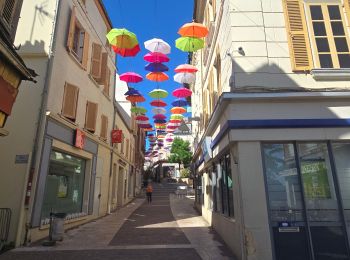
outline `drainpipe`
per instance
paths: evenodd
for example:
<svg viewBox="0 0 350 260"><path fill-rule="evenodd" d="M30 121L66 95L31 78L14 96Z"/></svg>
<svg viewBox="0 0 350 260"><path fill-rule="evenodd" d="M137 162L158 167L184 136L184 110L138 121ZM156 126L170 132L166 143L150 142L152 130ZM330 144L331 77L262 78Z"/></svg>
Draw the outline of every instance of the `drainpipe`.
<svg viewBox="0 0 350 260"><path fill-rule="evenodd" d="M48 62L47 71L45 77L40 108L38 119L38 124L35 135L34 141L34 145L32 151L32 158L30 168L30 172L25 196L30 200L30 192L27 196L27 192L29 192L28 187L32 187L33 183L36 161L39 153L42 149L42 144L39 148L39 139L42 134L43 136L46 126L46 113L48 96L49 88L49 81L50 81L53 68L53 63L55 55L57 32L58 34L58 23L57 19L60 13L60 1L56 0L56 11L55 16L53 20L53 30L51 34L50 45L48 57ZM28 233L31 226L31 216L33 208L32 207L34 203L33 198L31 201L31 205L29 205L29 210L27 220L26 226L26 230L23 245L27 245Z"/></svg>

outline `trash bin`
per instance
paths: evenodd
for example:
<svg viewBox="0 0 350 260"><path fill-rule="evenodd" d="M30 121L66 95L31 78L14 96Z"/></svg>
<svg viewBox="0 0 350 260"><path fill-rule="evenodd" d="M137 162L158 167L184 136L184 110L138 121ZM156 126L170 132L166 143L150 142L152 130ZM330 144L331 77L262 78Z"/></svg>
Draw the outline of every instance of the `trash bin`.
<svg viewBox="0 0 350 260"><path fill-rule="evenodd" d="M61 241L63 240L64 228L64 220L66 216L66 213L52 213L50 214L51 218L50 235L50 240L53 241Z"/></svg>

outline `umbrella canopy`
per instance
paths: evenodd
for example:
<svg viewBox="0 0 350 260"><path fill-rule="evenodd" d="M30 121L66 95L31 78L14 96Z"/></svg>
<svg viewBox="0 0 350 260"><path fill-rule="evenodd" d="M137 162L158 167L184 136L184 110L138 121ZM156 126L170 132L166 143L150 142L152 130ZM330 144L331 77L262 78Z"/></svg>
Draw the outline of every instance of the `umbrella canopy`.
<svg viewBox="0 0 350 260"><path fill-rule="evenodd" d="M170 119L169 122L172 123L179 123L183 120L181 119Z"/></svg>
<svg viewBox="0 0 350 260"><path fill-rule="evenodd" d="M132 48L119 48L115 46L112 45L112 48L115 53L121 55L119 56L127 57L131 57L136 56L139 51L140 51L140 47L138 43L137 45Z"/></svg>
<svg viewBox="0 0 350 260"><path fill-rule="evenodd" d="M125 73L124 73L119 76L120 80L131 83L137 83L142 81L143 80L142 76L136 73L132 72L127 72Z"/></svg>
<svg viewBox="0 0 350 260"><path fill-rule="evenodd" d="M196 37L200 38L205 37L207 36L209 31L208 31L207 27L202 24L194 22L190 22L192 23L187 23L185 24L179 29L178 34L182 35L180 36Z"/></svg>
<svg viewBox="0 0 350 260"><path fill-rule="evenodd" d="M156 119L155 118L154 123L165 123L168 122L164 119Z"/></svg>
<svg viewBox="0 0 350 260"><path fill-rule="evenodd" d="M167 127L164 125L158 125L160 126L155 126L156 129L165 129Z"/></svg>
<svg viewBox="0 0 350 260"><path fill-rule="evenodd" d="M136 121L137 124L150 124L149 120L143 120L145 121L141 120L140 121Z"/></svg>
<svg viewBox="0 0 350 260"><path fill-rule="evenodd" d="M165 107L167 105L164 101L160 100L154 100L150 103L152 106L161 107Z"/></svg>
<svg viewBox="0 0 350 260"><path fill-rule="evenodd" d="M132 113L139 113L143 114L147 112L147 109L143 108L145 107L140 107L134 106L136 107L133 107L130 109Z"/></svg>
<svg viewBox="0 0 350 260"><path fill-rule="evenodd" d="M155 119L166 119L166 116L163 114L157 114L152 117Z"/></svg>
<svg viewBox="0 0 350 260"><path fill-rule="evenodd" d="M145 70L152 72L164 72L169 70L169 68L165 65L161 63L152 62L154 63L150 63L145 66Z"/></svg>
<svg viewBox="0 0 350 260"><path fill-rule="evenodd" d="M153 108L152 111L153 114L165 114L166 113L166 109L165 109L161 107L155 107L157 108Z"/></svg>
<svg viewBox="0 0 350 260"><path fill-rule="evenodd" d="M144 102L145 100L146 99L142 96L134 95L130 95L132 96L128 96L125 98L129 101L133 103L138 102Z"/></svg>
<svg viewBox="0 0 350 260"><path fill-rule="evenodd" d="M171 48L170 45L163 40L158 38L155 38L148 40L144 42L144 45L146 49L152 52L159 52L164 54L168 54L171 52Z"/></svg>
<svg viewBox="0 0 350 260"><path fill-rule="evenodd" d="M150 119L148 117L143 115L138 115L140 116L136 116L135 119L135 120L140 121L146 121Z"/></svg>
<svg viewBox="0 0 350 260"><path fill-rule="evenodd" d="M156 89L152 90L152 91L148 93L150 97L159 99L160 98L166 98L168 96L168 92L166 90L160 89Z"/></svg>
<svg viewBox="0 0 350 260"><path fill-rule="evenodd" d="M185 52L194 52L204 47L204 40L200 39L201 38L187 37L181 37L177 39L175 43L176 48L177 48Z"/></svg>
<svg viewBox="0 0 350 260"><path fill-rule="evenodd" d="M183 107L188 105L188 102L184 99L177 99L171 103L172 106L179 107Z"/></svg>
<svg viewBox="0 0 350 260"><path fill-rule="evenodd" d="M144 60L153 63L157 63L168 62L170 60L165 54L158 52L150 52L152 53L148 53L144 56Z"/></svg>
<svg viewBox="0 0 350 260"><path fill-rule="evenodd" d="M180 119L180 120L184 118L184 116L180 114L173 114L169 117L172 119Z"/></svg>
<svg viewBox="0 0 350 260"><path fill-rule="evenodd" d="M186 113L187 110L185 108L181 107L174 107L171 109L171 113L174 114L182 114Z"/></svg>
<svg viewBox="0 0 350 260"><path fill-rule="evenodd" d="M184 64L177 66L174 71L177 73L185 72L194 73L198 71L198 70L195 66L188 64Z"/></svg>
<svg viewBox="0 0 350 260"><path fill-rule="evenodd" d="M131 48L135 47L138 43L137 36L133 33L124 28L113 28L108 32L106 36L110 44L119 48Z"/></svg>
<svg viewBox="0 0 350 260"><path fill-rule="evenodd" d="M172 142L173 140L173 138L166 138L167 143L168 142Z"/></svg>
<svg viewBox="0 0 350 260"><path fill-rule="evenodd" d="M187 97L192 95L192 91L189 89L183 87L181 88L175 89L172 93L172 95L179 98L183 97Z"/></svg>
<svg viewBox="0 0 350 260"><path fill-rule="evenodd" d="M168 80L169 78L165 73L161 72L151 72L146 75L146 78L152 81L160 82Z"/></svg>
<svg viewBox="0 0 350 260"><path fill-rule="evenodd" d="M157 134L166 134L166 131L162 130L157 130Z"/></svg>
<svg viewBox="0 0 350 260"><path fill-rule="evenodd" d="M193 73L185 72L181 72L183 73L178 73L174 75L174 81L180 83L185 83L189 84L194 82L196 77L195 78L195 74Z"/></svg>
<svg viewBox="0 0 350 260"><path fill-rule="evenodd" d="M180 126L170 125L172 126L167 126L167 129L174 129L174 130L178 128Z"/></svg>
<svg viewBox="0 0 350 260"><path fill-rule="evenodd" d="M140 128L149 129L147 128L152 128L152 125L150 124L139 124L138 127Z"/></svg>
<svg viewBox="0 0 350 260"><path fill-rule="evenodd" d="M128 96L129 95L142 95L139 91L133 88L129 88L129 90L123 94L126 95Z"/></svg>

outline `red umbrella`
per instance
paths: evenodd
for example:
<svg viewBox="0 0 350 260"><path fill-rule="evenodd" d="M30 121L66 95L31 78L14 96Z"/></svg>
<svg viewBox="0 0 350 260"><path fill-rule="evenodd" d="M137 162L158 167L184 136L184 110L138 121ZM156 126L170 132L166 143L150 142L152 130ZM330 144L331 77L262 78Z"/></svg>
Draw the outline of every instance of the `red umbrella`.
<svg viewBox="0 0 350 260"><path fill-rule="evenodd" d="M195 66L188 64L184 64L180 65L175 68L175 72L177 73L181 73L185 72L194 73L198 71L198 70Z"/></svg>
<svg viewBox="0 0 350 260"><path fill-rule="evenodd" d="M135 120L140 121L146 121L150 119L146 116L140 115L138 116L136 116Z"/></svg>
<svg viewBox="0 0 350 260"><path fill-rule="evenodd" d="M144 61L145 60L149 62L156 63L168 62L170 59L165 54L158 52L149 52L151 53L147 53L144 57Z"/></svg>
<svg viewBox="0 0 350 260"><path fill-rule="evenodd" d="M127 72L125 73L124 73L119 76L120 80L131 83L137 83L142 81L143 80L142 76L136 73L132 72Z"/></svg>
<svg viewBox="0 0 350 260"><path fill-rule="evenodd" d="M164 101L160 100L154 100L150 103L152 106L161 107L165 107L167 105Z"/></svg>
<svg viewBox="0 0 350 260"><path fill-rule="evenodd" d="M119 48L113 45L112 44L112 48L115 53L120 55L124 57L129 57L136 56L137 54L140 50L140 46L137 44L135 47L131 48Z"/></svg>
<svg viewBox="0 0 350 260"><path fill-rule="evenodd" d="M172 92L173 96L180 98L183 97L187 97L192 95L192 91L189 89L183 87L181 88L176 89Z"/></svg>
<svg viewBox="0 0 350 260"><path fill-rule="evenodd" d="M157 114L152 117L155 119L166 119L166 116L163 114Z"/></svg>
<svg viewBox="0 0 350 260"><path fill-rule="evenodd" d="M133 96L128 96L125 98L129 101L133 103L138 102L144 102L145 100L146 99L142 96L132 95Z"/></svg>
<svg viewBox="0 0 350 260"><path fill-rule="evenodd" d="M169 122L172 123L179 123L183 120L177 119L170 119Z"/></svg>
<svg viewBox="0 0 350 260"><path fill-rule="evenodd" d="M171 125L166 127L168 128L166 129L176 129L180 126Z"/></svg>

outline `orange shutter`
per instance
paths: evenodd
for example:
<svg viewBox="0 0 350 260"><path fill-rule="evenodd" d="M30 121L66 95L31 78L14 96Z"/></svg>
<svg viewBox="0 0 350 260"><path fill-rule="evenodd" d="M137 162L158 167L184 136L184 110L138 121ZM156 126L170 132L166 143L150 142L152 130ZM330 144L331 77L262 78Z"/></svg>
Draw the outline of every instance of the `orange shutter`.
<svg viewBox="0 0 350 260"><path fill-rule="evenodd" d="M87 104L86 112L85 127L88 131L95 132L97 115L98 105L99 104L88 101Z"/></svg>
<svg viewBox="0 0 350 260"><path fill-rule="evenodd" d="M91 76L95 78L95 79L99 79L101 75L101 61L102 49L101 45L94 43L92 45L92 50L91 69Z"/></svg>
<svg viewBox="0 0 350 260"><path fill-rule="evenodd" d="M96 80L99 84L104 85L106 85L107 73L108 66L107 68L108 53L102 53L101 61L100 65L101 69L100 77L97 79Z"/></svg>
<svg viewBox="0 0 350 260"><path fill-rule="evenodd" d="M286 24L287 31L289 35L288 39L293 71L309 71L312 67L312 60L307 28L305 19L305 15L304 11L303 4L300 0L283 0L284 9Z"/></svg>
<svg viewBox="0 0 350 260"><path fill-rule="evenodd" d="M85 70L87 69L88 58L89 52L89 35L85 30L84 34L84 38L83 51L82 61L82 65Z"/></svg>
<svg viewBox="0 0 350 260"><path fill-rule="evenodd" d="M108 123L108 119L107 116L103 115L101 117L101 128L100 137L105 140L107 140Z"/></svg>
<svg viewBox="0 0 350 260"><path fill-rule="evenodd" d="M69 28L67 40L67 46L68 50L72 50L73 46L74 37L74 33L76 20L76 14L75 7L73 7L71 14Z"/></svg>
<svg viewBox="0 0 350 260"><path fill-rule="evenodd" d="M77 104L78 98L79 88L73 85L66 83L64 89L64 95L62 105L62 115L68 118L75 120L76 118L76 114Z"/></svg>
<svg viewBox="0 0 350 260"><path fill-rule="evenodd" d="M104 87L104 90L103 90L106 95L109 96L110 79L110 75L111 73L109 69L107 69L106 80Z"/></svg>

